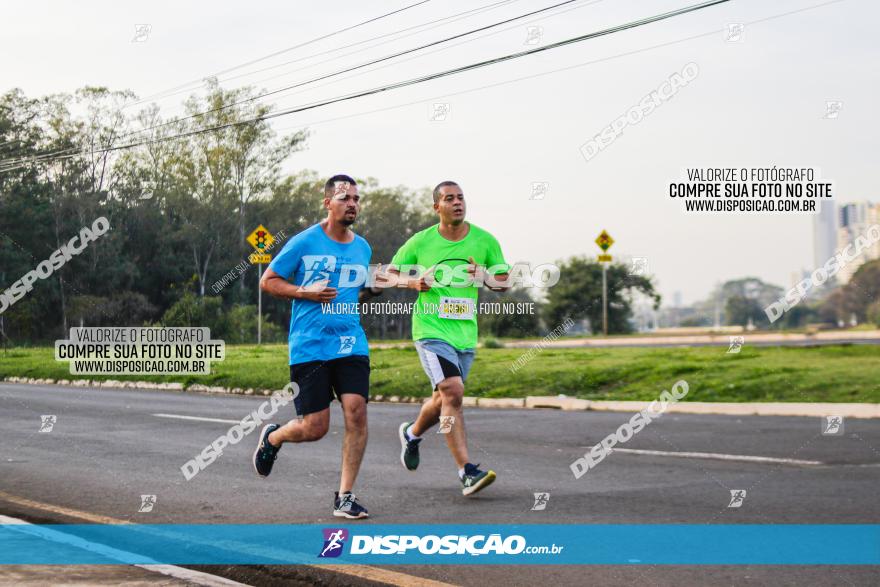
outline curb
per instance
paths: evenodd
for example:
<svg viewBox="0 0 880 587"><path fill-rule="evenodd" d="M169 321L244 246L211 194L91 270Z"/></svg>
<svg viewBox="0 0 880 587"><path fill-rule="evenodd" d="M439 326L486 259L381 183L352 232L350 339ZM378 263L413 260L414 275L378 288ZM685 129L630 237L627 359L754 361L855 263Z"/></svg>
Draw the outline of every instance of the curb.
<svg viewBox="0 0 880 587"><path fill-rule="evenodd" d="M784 416L821 417L830 415L863 419L880 418L880 404L870 403L783 403L680 402L667 405L666 412L675 413L753 416ZM652 401L622 401L588 400L558 395L554 396L528 396L524 398L491 398L463 397L463 406L470 407L530 409L557 409L567 411L637 412L651 405ZM57 385L80 387L173 391L235 395L256 395L269 396L277 390L246 388L231 388L193 384L185 387L180 383L161 383L108 380L104 381L39 379L22 377L6 377L2 381L8 383L39 385ZM423 403L430 398L420 397L376 394L369 399L374 402L397 403Z"/></svg>

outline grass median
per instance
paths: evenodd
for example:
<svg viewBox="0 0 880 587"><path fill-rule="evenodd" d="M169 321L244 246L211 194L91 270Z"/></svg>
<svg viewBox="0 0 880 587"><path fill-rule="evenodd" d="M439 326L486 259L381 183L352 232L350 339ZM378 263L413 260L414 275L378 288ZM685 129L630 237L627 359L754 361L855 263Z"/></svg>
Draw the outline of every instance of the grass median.
<svg viewBox="0 0 880 587"><path fill-rule="evenodd" d="M529 349L479 349L467 385L467 395L482 397L518 397L562 394L586 399L609 400L650 400L681 378L690 384L690 392L684 401L765 402L861 402L880 403L880 345L832 345L811 347L743 347L739 354L727 354L726 347L654 348L544 349L512 374L510 366ZM123 376L119 375L70 375L68 363L55 361L51 347L13 348L0 351L0 378L14 376L48 379L134 380L246 388L279 389L288 381L287 345L228 345L226 360L214 363L212 375ZM371 394L389 396L427 396L431 392L413 347L371 350Z"/></svg>

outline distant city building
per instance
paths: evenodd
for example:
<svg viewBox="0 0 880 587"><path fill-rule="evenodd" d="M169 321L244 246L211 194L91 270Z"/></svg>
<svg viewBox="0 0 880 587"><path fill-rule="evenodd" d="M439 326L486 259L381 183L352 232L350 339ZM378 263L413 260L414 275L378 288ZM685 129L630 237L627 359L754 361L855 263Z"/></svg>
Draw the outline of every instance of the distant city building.
<svg viewBox="0 0 880 587"><path fill-rule="evenodd" d="M880 203L871 206L868 212L868 219L867 223L868 227L880 224ZM871 246L869 253L871 259L880 259L880 240Z"/></svg>
<svg viewBox="0 0 880 587"><path fill-rule="evenodd" d="M639 300L634 304L632 317L630 321L632 325L637 332L649 332L658 329L658 312L653 309L653 305L649 301Z"/></svg>
<svg viewBox="0 0 880 587"><path fill-rule="evenodd" d="M810 278L811 273L810 270L802 268L800 271L791 272L790 276L789 285L789 289L794 287L803 280ZM832 250L832 256L834 253Z"/></svg>
<svg viewBox="0 0 880 587"><path fill-rule="evenodd" d="M681 308L682 306L683 297L681 291L677 291L673 292L673 307L677 308Z"/></svg>
<svg viewBox="0 0 880 587"><path fill-rule="evenodd" d="M839 210L837 234L837 249L841 250L853 244L859 236L864 236L869 227L880 222L880 204L875 204L868 202L855 202L842 205ZM837 273L837 279L839 284L846 284L861 265L868 261L880 258L880 243L876 243L867 250L862 252L860 256L852 262L848 264Z"/></svg>
<svg viewBox="0 0 880 587"><path fill-rule="evenodd" d="M813 241L814 255L814 267L822 266L826 261L834 255L837 245L837 232L838 224L836 210L834 201L827 200L820 203L820 212L813 217L813 229L814 237Z"/></svg>

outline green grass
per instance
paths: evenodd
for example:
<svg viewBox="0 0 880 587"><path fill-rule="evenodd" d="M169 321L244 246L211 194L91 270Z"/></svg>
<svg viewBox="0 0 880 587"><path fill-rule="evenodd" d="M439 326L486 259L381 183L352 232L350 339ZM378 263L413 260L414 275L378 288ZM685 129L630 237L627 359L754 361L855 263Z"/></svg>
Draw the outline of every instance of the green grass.
<svg viewBox="0 0 880 587"><path fill-rule="evenodd" d="M880 402L880 347L872 345L838 345L813 347L744 347L739 354L726 354L726 347L662 348L545 349L513 375L508 367L528 349L479 349L467 386L467 395L483 397L516 397L563 394L588 399L628 400L651 400L680 378L689 382L690 392L684 401ZM15 348L0 352L0 378L11 376L59 379L98 379L174 381L231 387L280 389L288 380L287 345L227 345L227 360L214 364L214 374L201 376L70 376L67 363L55 362L52 347ZM427 396L430 390L413 347L371 350L372 367L371 386L373 395Z"/></svg>

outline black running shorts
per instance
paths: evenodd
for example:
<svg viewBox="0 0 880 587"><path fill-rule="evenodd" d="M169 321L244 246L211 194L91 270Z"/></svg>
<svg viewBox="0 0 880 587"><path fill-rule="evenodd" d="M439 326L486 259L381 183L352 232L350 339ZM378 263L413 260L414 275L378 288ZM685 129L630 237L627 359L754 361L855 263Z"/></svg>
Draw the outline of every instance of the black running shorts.
<svg viewBox="0 0 880 587"><path fill-rule="evenodd" d="M369 356L356 355L325 361L314 361L290 365L290 380L299 386L300 392L295 402L298 414L302 416L327 409L335 396L341 400L341 395L347 393L359 394L368 400L370 367Z"/></svg>

